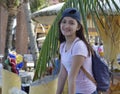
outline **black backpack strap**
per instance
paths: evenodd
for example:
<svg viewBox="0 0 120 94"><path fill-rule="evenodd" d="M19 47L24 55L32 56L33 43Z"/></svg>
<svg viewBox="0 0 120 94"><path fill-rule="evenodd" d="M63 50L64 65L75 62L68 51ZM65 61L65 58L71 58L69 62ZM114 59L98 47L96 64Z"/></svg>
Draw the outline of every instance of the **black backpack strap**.
<svg viewBox="0 0 120 94"><path fill-rule="evenodd" d="M97 83L94 78L94 77L91 76L82 65L81 68L82 70L88 78L96 85L97 85Z"/></svg>
<svg viewBox="0 0 120 94"><path fill-rule="evenodd" d="M82 65L81 68L82 70L88 78L96 85L97 85L96 81L95 81L94 77L91 76ZM79 39L75 41L73 47L72 45L72 49L75 44L76 43L80 40ZM72 50L71 53L72 55Z"/></svg>

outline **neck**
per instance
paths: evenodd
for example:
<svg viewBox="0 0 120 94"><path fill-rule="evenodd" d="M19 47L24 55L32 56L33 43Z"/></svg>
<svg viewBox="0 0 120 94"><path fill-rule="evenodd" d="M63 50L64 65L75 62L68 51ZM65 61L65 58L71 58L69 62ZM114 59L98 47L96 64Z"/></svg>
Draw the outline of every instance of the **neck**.
<svg viewBox="0 0 120 94"><path fill-rule="evenodd" d="M75 40L76 36L74 37L66 37L66 44L70 44Z"/></svg>
<svg viewBox="0 0 120 94"><path fill-rule="evenodd" d="M77 37L66 37L66 43L65 52L66 52L70 49L71 45L75 39Z"/></svg>

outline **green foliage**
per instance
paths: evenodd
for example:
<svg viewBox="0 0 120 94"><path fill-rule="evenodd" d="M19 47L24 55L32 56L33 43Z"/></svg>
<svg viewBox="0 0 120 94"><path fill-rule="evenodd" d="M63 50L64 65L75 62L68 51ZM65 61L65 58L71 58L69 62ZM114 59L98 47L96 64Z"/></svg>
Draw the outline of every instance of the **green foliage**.
<svg viewBox="0 0 120 94"><path fill-rule="evenodd" d="M93 17L91 17L97 30L99 31L97 27L98 27L96 23L96 20L94 19L99 19L97 20L101 21L100 19L100 15L104 15L103 16L107 22L108 18L107 20L106 15L109 15L109 11L105 11L106 7L103 2L102 2L99 0L67 0L63 7L62 8L59 12L51 27L51 29L50 29L48 34L43 44L42 48L40 52L39 60L38 60L35 72L34 79L35 80L40 79L38 78L42 78L40 77L45 74L47 68L47 64L49 64L49 61L56 56L56 55L59 50L58 32L58 21L60 20L61 16L61 14L65 8L70 7L75 7L80 11L81 15L84 28L85 28L86 36L88 36L88 31L87 20L87 16L88 14ZM111 15L115 15L114 12L115 11L120 14L120 10L118 6L114 1L115 0L111 0L113 4L113 5L115 8L115 10L112 10L110 3L110 0L106 0L105 4L109 7ZM104 4L100 4L102 3L103 3Z"/></svg>
<svg viewBox="0 0 120 94"><path fill-rule="evenodd" d="M10 6L15 7L19 6L20 2L19 0L7 0L7 2L6 3L8 7Z"/></svg>
<svg viewBox="0 0 120 94"><path fill-rule="evenodd" d="M20 2L19 0L14 0L13 4L16 6L19 6Z"/></svg>
<svg viewBox="0 0 120 94"><path fill-rule="evenodd" d="M31 12L34 12L40 9L48 6L48 4L47 0L30 0L30 4Z"/></svg>
<svg viewBox="0 0 120 94"><path fill-rule="evenodd" d="M20 0L0 0L0 3L5 5L8 9L10 7L15 7L19 6L20 2Z"/></svg>

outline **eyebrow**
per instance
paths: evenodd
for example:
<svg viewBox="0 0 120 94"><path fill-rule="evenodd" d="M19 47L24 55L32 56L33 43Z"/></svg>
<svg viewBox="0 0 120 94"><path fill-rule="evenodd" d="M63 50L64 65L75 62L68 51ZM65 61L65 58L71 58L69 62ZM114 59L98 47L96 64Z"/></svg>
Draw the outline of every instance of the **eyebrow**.
<svg viewBox="0 0 120 94"><path fill-rule="evenodd" d="M74 22L75 20L76 19L71 19L68 21L70 21ZM67 19L63 19L62 21L66 20Z"/></svg>

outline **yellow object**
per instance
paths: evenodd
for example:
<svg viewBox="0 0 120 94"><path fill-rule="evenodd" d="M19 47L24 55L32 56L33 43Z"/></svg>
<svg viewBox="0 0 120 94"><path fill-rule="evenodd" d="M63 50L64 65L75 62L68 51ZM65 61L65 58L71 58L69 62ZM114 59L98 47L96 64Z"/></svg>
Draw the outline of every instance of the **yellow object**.
<svg viewBox="0 0 120 94"><path fill-rule="evenodd" d="M31 84L29 94L56 94L57 84L57 79L58 81L57 77L51 76L47 76L43 78L44 79L38 80L36 81Z"/></svg>
<svg viewBox="0 0 120 94"><path fill-rule="evenodd" d="M104 52L99 52L99 55L102 57L104 57Z"/></svg>
<svg viewBox="0 0 120 94"><path fill-rule="evenodd" d="M23 56L19 54L17 54L16 58L17 64L21 63L23 60Z"/></svg>
<svg viewBox="0 0 120 94"><path fill-rule="evenodd" d="M46 77L40 80L38 80L34 82L31 84L29 94L56 94L57 86L58 79L55 75L55 77L51 76L46 76ZM68 94L68 82L66 79L66 81L63 92L62 94Z"/></svg>
<svg viewBox="0 0 120 94"><path fill-rule="evenodd" d="M13 88L14 87L19 88L17 89L21 89L21 81L20 77L16 74L12 72L10 72L7 70L3 69L2 72L2 94L9 94L9 90Z"/></svg>

